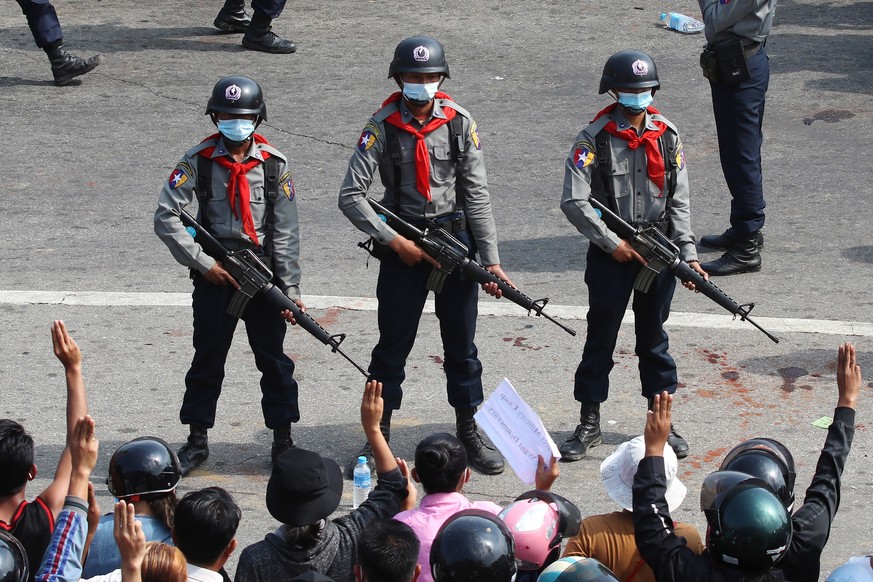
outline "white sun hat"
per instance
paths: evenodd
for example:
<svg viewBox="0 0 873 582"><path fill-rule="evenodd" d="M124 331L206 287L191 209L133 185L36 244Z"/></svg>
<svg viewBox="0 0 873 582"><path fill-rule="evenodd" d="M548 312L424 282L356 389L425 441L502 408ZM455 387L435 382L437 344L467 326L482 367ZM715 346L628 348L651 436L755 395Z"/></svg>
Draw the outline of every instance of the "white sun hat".
<svg viewBox="0 0 873 582"><path fill-rule="evenodd" d="M623 443L608 457L603 461L600 467L602 481L608 494L618 505L627 510L633 510L632 489L635 476L639 462L645 455L645 444L643 436L639 436L631 440ZM681 503L687 494L687 489L677 477L678 465L678 460L670 445L665 445L664 454L667 490L665 496L669 511L673 512Z"/></svg>

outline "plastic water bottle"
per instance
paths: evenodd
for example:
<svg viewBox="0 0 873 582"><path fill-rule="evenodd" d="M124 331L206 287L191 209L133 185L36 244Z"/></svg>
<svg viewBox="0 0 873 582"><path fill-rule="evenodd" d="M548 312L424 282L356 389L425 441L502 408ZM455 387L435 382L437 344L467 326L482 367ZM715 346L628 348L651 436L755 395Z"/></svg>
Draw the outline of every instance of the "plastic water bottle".
<svg viewBox="0 0 873 582"><path fill-rule="evenodd" d="M659 21L667 27L680 32L688 34L700 33L705 27L704 23L691 17L678 13L660 13Z"/></svg>
<svg viewBox="0 0 873 582"><path fill-rule="evenodd" d="M359 456L357 464L353 472L353 508L356 509L368 498L371 486L371 472L368 466L366 456Z"/></svg>

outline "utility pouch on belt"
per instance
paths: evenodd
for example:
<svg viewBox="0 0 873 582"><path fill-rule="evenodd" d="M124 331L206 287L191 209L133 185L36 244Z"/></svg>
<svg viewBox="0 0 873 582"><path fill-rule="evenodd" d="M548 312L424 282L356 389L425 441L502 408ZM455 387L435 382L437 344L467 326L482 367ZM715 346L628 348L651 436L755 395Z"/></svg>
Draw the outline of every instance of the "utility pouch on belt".
<svg viewBox="0 0 873 582"><path fill-rule="evenodd" d="M732 40L717 44L715 50L720 71L722 84L733 84L750 79L750 73L747 62L743 42L739 39Z"/></svg>
<svg viewBox="0 0 873 582"><path fill-rule="evenodd" d="M708 45L703 50L700 56L700 64L704 77L714 83L721 83L721 75L715 51Z"/></svg>

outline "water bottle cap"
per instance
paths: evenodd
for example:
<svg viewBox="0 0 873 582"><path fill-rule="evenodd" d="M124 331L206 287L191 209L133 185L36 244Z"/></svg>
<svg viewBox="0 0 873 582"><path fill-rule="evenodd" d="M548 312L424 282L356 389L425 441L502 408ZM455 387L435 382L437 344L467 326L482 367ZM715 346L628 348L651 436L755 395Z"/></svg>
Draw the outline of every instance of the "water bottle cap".
<svg viewBox="0 0 873 582"><path fill-rule="evenodd" d="M365 464L367 463L367 459L366 456L359 456L358 459L358 463L361 464Z"/></svg>
<svg viewBox="0 0 873 582"><path fill-rule="evenodd" d="M660 15L660 19L663 20L665 20L667 16L667 14L665 13L661 13Z"/></svg>

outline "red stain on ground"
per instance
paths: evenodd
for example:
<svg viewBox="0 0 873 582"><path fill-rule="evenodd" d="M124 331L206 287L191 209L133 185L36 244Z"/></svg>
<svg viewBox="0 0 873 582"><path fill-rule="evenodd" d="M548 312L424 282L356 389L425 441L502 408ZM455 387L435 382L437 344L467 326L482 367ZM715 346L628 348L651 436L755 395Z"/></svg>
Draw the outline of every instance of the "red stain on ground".
<svg viewBox="0 0 873 582"><path fill-rule="evenodd" d="M432 355L428 357L434 362L434 363L442 365L444 362L443 358L437 355Z"/></svg>
<svg viewBox="0 0 873 582"><path fill-rule="evenodd" d="M513 347L517 347L521 348L525 350L533 350L535 351L543 348L535 346L527 343L523 343L529 338L523 337L514 338Z"/></svg>
<svg viewBox="0 0 873 582"><path fill-rule="evenodd" d="M711 464L716 463L720 464L723 457L728 448L724 447L722 448L714 449L706 452L703 458L703 462L706 464Z"/></svg>
<svg viewBox="0 0 873 582"><path fill-rule="evenodd" d="M706 398L712 398L716 395L715 391L706 389L699 389L696 391L696 395Z"/></svg>
<svg viewBox="0 0 873 582"><path fill-rule="evenodd" d="M339 308L333 307L328 309L324 315L317 321L323 326L321 327L326 327L336 322L342 310Z"/></svg>
<svg viewBox="0 0 873 582"><path fill-rule="evenodd" d="M797 386L795 385L798 378L808 375L808 370L798 367L791 366L793 367L780 368L777 371L783 380L782 391L787 394L794 392ZM811 387L805 388L811 390Z"/></svg>

